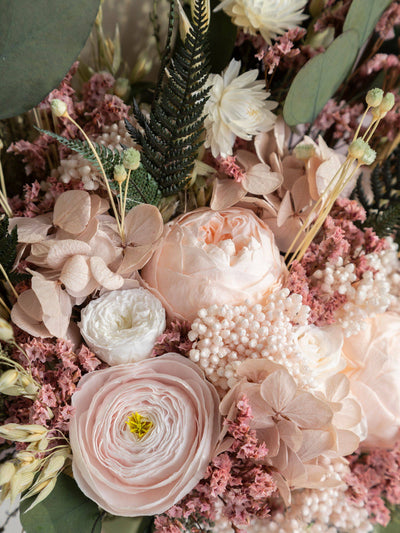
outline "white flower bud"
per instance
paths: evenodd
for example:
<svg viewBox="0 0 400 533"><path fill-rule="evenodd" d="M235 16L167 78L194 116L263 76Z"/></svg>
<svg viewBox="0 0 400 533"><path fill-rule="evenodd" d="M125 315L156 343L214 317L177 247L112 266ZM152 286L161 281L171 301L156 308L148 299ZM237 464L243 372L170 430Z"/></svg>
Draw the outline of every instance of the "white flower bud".
<svg viewBox="0 0 400 533"><path fill-rule="evenodd" d="M53 113L56 117L63 117L67 115L67 107L66 103L61 100L57 99L53 99L51 102L51 109Z"/></svg>
<svg viewBox="0 0 400 533"><path fill-rule="evenodd" d="M379 88L374 88L370 90L369 90L366 96L366 102L369 106L373 107L376 107L380 105L382 101L383 97L383 90Z"/></svg>

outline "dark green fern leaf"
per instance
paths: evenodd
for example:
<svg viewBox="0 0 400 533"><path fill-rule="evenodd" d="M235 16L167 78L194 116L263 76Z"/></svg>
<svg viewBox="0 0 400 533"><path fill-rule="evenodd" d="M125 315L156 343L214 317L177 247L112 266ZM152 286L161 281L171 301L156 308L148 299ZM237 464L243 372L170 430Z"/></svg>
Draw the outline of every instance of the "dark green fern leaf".
<svg viewBox="0 0 400 533"><path fill-rule="evenodd" d="M368 195L362 182L362 176L359 177L356 187L353 193L353 197L357 198L365 210L367 217L361 227L372 227L379 237L393 236L396 242L400 243L400 148L397 148L381 165L377 165L372 172L369 180L370 192Z"/></svg>
<svg viewBox="0 0 400 533"><path fill-rule="evenodd" d="M36 128L40 132L49 136L55 139L70 149L80 154L100 171L102 170L91 148L87 142L76 139L68 139L47 130ZM116 150L112 150L107 147L93 142L93 145L102 164L105 172L109 180L113 179L113 171L115 166L122 163L122 156L120 152Z"/></svg>
<svg viewBox="0 0 400 533"><path fill-rule="evenodd" d="M161 198L161 193L158 187L158 185L152 177L145 169L141 163L138 169L131 172L128 184L128 191L126 205L128 211L132 208L141 203L145 203L154 205L158 205ZM110 184L111 188L118 192L119 190L118 184L113 180ZM125 188L125 183L122 187L124 194ZM119 193L117 195L120 200Z"/></svg>
<svg viewBox="0 0 400 533"><path fill-rule="evenodd" d="M204 120L203 113L208 94L206 86L209 70L206 5L205 0L195 0L192 26L183 44L180 40L171 54L172 31L175 15L175 0L171 0L171 7L169 21L169 34L149 119L142 114L136 101L133 102L133 111L139 127L126 122L127 129L134 141L142 147L141 161L145 169L157 183L162 195L167 196L183 189L188 183L198 151L202 144L201 136L204 130L203 125Z"/></svg>
<svg viewBox="0 0 400 533"><path fill-rule="evenodd" d="M9 219L4 215L0 222L0 263L9 277L11 283L14 284L29 278L28 274L21 274L13 271L14 265L16 260L17 252L16 247L17 249L18 240L17 227L15 226L9 234L8 230L9 226ZM4 275L0 271L0 279L5 280Z"/></svg>

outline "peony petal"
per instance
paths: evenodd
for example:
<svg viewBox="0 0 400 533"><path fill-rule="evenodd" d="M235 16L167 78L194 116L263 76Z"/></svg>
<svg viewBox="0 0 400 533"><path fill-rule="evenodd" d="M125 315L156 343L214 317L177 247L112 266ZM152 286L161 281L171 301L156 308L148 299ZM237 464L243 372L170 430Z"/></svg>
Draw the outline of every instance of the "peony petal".
<svg viewBox="0 0 400 533"><path fill-rule="evenodd" d="M116 274L109 269L106 264L102 258L97 256L90 257L90 266L91 272L96 281L102 286L109 290L115 290L120 289L124 282L123 277L118 274Z"/></svg>
<svg viewBox="0 0 400 533"><path fill-rule="evenodd" d="M88 257L83 255L78 254L67 259L60 274L60 280L66 287L67 291L78 292L85 288L89 282L91 276L88 264Z"/></svg>
<svg viewBox="0 0 400 533"><path fill-rule="evenodd" d="M215 211L226 209L234 205L246 196L246 190L242 185L232 179L216 179L214 183L210 207Z"/></svg>
<svg viewBox="0 0 400 533"><path fill-rule="evenodd" d="M285 369L279 369L271 374L262 382L260 390L261 390L261 394L265 401L271 405L275 411L279 413L283 411L293 399L296 393L297 389L295 381Z"/></svg>
<svg viewBox="0 0 400 533"><path fill-rule="evenodd" d="M161 214L157 207L146 204L140 204L130 210L125 219L125 230L128 244L145 245L153 243L161 237L163 230L163 222Z"/></svg>
<svg viewBox="0 0 400 533"><path fill-rule="evenodd" d="M284 412L285 416L296 423L300 427L308 429L325 427L332 419L333 413L327 402L318 399L309 392L301 392L285 407Z"/></svg>
<svg viewBox="0 0 400 533"><path fill-rule="evenodd" d="M59 196L54 206L53 219L53 223L57 226L70 233L75 234L81 233L87 225L90 219L91 202L89 193L81 190L73 190L71 191L66 191Z"/></svg>

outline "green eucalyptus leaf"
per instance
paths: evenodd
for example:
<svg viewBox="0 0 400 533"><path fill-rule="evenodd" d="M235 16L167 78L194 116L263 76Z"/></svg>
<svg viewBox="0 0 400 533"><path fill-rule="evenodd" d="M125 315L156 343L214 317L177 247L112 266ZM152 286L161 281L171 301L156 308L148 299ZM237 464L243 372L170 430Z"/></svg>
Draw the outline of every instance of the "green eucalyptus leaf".
<svg viewBox="0 0 400 533"><path fill-rule="evenodd" d="M0 0L0 119L8 118L23 113L35 106L52 90L58 86L81 51L91 31L99 6L100 0L15 0Z"/></svg>
<svg viewBox="0 0 400 533"><path fill-rule="evenodd" d="M147 533L150 529L150 527L153 522L153 517L138 517L134 518L124 517L111 517L107 516L107 517L103 519L103 524L102 533Z"/></svg>
<svg viewBox="0 0 400 533"><path fill-rule="evenodd" d="M285 121L291 126L312 122L316 117L329 99L336 91L349 72L357 55L358 49L358 33L354 30L350 30L337 37L325 52L316 56L310 60L306 64L298 73L293 81L285 101L283 113Z"/></svg>
<svg viewBox="0 0 400 533"><path fill-rule="evenodd" d="M22 501L20 505L20 520L25 532L30 533L100 533L101 529L101 521L99 518L100 514L98 506L81 492L74 480L68 476L60 473L55 487L48 497L29 511L25 512L32 503L35 497Z"/></svg>
<svg viewBox="0 0 400 533"><path fill-rule="evenodd" d="M359 36L359 47L361 47L373 31L383 11L391 4L392 0L353 0L344 23L343 31L356 30Z"/></svg>
<svg viewBox="0 0 400 533"><path fill-rule="evenodd" d="M230 17L222 10L218 11L214 14L213 10L221 3L217 0L211 0L211 15L209 31L210 52L211 72L219 74L228 64L232 56L237 33L237 26L232 23Z"/></svg>
<svg viewBox="0 0 400 533"><path fill-rule="evenodd" d="M375 526L374 531L374 533L399 533L399 523L397 522L390 522L388 526L384 527L379 525Z"/></svg>

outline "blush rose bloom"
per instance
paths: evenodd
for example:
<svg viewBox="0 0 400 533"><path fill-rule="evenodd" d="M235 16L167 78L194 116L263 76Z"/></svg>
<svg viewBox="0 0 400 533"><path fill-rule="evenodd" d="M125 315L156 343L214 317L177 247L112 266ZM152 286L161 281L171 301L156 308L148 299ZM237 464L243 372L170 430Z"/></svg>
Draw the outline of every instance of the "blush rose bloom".
<svg viewBox="0 0 400 533"><path fill-rule="evenodd" d="M391 447L400 436L400 355L399 351L400 341L400 315L388 312L369 319L367 327L358 334L344 340L343 352L347 360L347 366L344 371L350 380L352 392L362 406L367 420L368 434L363 444L370 446L376 446Z"/></svg>
<svg viewBox="0 0 400 533"><path fill-rule="evenodd" d="M81 311L80 331L87 344L98 357L110 365L115 365L140 361L150 356L156 340L163 332L166 326L165 313L160 301L150 292L143 288L136 288L127 290L111 291L92 301Z"/></svg>
<svg viewBox="0 0 400 533"><path fill-rule="evenodd" d="M164 512L190 492L204 475L209 462L213 456L220 430L219 399L215 388L206 380L197 366L181 355L170 353L160 357L149 359L136 363L115 366L85 375L80 382L78 391L72 397L74 412L70 425L70 439L73 456L73 475L82 492L110 514L129 517L160 514ZM127 420L135 412L152 422L152 427L142 438L132 432L127 424Z"/></svg>
<svg viewBox="0 0 400 533"><path fill-rule="evenodd" d="M286 268L275 244L272 232L251 210L240 208L230 208L217 212L207 208L202 208L184 215L166 225L161 243L150 261L142 271L142 277L148 287L162 302L170 318L175 318L193 321L201 308L206 308L214 304L240 304L247 301L251 304L262 301L263 297L279 286L286 273Z"/></svg>

